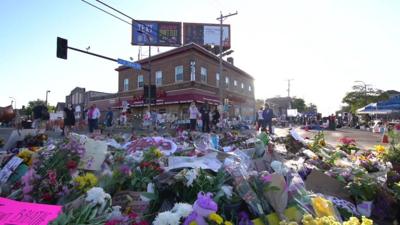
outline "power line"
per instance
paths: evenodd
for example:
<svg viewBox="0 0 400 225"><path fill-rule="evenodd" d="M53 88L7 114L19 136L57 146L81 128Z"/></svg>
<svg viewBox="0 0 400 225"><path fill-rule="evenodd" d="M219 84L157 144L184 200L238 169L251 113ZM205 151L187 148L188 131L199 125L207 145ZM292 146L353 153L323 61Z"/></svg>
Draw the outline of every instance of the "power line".
<svg viewBox="0 0 400 225"><path fill-rule="evenodd" d="M100 8L84 0L80 0L91 6L108 14L126 23L130 25L131 25L133 24L129 22L109 12L107 12L107 11Z"/></svg>
<svg viewBox="0 0 400 225"><path fill-rule="evenodd" d="M145 31L149 30L150 30L151 33L156 33L156 34L162 36L160 37L164 37L164 40L169 41L170 41L170 37L153 29L153 28L135 19L119 10L99 0L96 0L96 1L105 6L126 17L130 19L134 22L143 26L147 29L143 32L146 33L148 32ZM132 26L134 24L130 23L126 22L126 21L121 19L118 17L114 16L114 15L109 13L102 9L91 4L89 4L96 8L119 19ZM87 1L83 0L81 0L85 2Z"/></svg>

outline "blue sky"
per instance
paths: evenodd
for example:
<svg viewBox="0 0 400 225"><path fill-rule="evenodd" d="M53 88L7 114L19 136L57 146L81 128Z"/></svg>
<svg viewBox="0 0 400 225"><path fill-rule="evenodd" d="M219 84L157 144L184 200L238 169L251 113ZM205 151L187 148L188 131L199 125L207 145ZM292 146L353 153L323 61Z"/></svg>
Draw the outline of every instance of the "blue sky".
<svg viewBox="0 0 400 225"><path fill-rule="evenodd" d="M291 94L303 98L308 102L314 102L324 114L329 114L339 108L345 92L350 90L355 80L362 80L380 89L400 89L400 1L394 0L300 0L287 1L281 0L268 1L256 0L243 1L235 0L215 0L191 1L176 0L164 1L106 0L104 1L137 19L215 23L220 11L225 13L239 11L238 15L230 18L225 22L231 24L233 57L237 66L255 77L256 98L264 98L286 95L287 78L293 79ZM117 92L117 80L116 63L70 51L67 60L62 60L55 57L57 36L68 38L70 46L83 49L89 45L91 51L115 58L137 59L138 47L130 45L131 37L131 29L128 25L93 8L79 0L37 0L33 1L3 0L0 3L0 25L1 29L0 48L0 106L10 104L10 95L17 100L18 107L34 99L45 99L46 90L51 90L48 101L53 105L64 100L66 95L76 86L84 87L88 90L111 92ZM160 47L161 52L169 49ZM87 1L97 4L94 0ZM142 50L147 54L147 49Z"/></svg>

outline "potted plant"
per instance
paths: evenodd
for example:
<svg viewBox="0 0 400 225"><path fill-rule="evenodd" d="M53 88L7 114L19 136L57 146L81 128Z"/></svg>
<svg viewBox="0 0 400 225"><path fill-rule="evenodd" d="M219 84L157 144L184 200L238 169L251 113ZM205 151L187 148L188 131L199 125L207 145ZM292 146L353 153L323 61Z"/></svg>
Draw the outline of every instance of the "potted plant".
<svg viewBox="0 0 400 225"><path fill-rule="evenodd" d="M372 207L373 202L376 196L378 189L376 182L372 179L364 175L357 175L359 176L355 176L353 181L348 184L347 187L349 190L352 196L355 200L357 204L357 209L359 212L361 214L368 217L371 215Z"/></svg>

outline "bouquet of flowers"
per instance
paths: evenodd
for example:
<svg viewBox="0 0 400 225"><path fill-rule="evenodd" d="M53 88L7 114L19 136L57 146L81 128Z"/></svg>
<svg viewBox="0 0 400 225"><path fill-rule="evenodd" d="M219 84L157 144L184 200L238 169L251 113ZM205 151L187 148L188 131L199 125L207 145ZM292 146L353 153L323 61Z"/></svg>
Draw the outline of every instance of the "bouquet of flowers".
<svg viewBox="0 0 400 225"><path fill-rule="evenodd" d="M348 137L342 137L344 138L340 138L339 140L341 143L342 144L338 146L339 148L348 154L351 154L353 150L354 151L356 152L360 149L356 146L356 140Z"/></svg>
<svg viewBox="0 0 400 225"><path fill-rule="evenodd" d="M77 166L80 159L83 156L85 149L79 141L74 138L71 138L65 143L51 150L47 149L39 152L37 158L32 162L32 166L28 172L22 177L22 200L27 201L40 202L53 204L58 203L64 203L74 199L69 199L68 196L71 193L82 194L86 189L73 188L80 185L73 182L73 177L77 172ZM26 157L28 161L28 157L26 153L21 152L22 156ZM93 186L93 184L86 186L89 188Z"/></svg>

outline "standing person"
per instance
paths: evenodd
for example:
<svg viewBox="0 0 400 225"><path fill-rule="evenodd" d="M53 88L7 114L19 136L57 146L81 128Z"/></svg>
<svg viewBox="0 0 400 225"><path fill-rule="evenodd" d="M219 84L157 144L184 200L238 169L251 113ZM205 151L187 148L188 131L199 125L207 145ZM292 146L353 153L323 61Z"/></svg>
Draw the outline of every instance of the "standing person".
<svg viewBox="0 0 400 225"><path fill-rule="evenodd" d="M108 107L108 112L106 114L106 125L107 127L111 127L112 126L113 118L113 113L111 107Z"/></svg>
<svg viewBox="0 0 400 225"><path fill-rule="evenodd" d="M199 112L196 106L195 102L191 102L191 104L189 108L189 112L190 126L191 131L194 131L196 129L197 123L197 119Z"/></svg>
<svg viewBox="0 0 400 225"><path fill-rule="evenodd" d="M88 111L88 120L89 132L92 133L93 133L93 131L98 129L98 120L100 117L100 112L98 108L97 108L95 104L92 104L89 110Z"/></svg>
<svg viewBox="0 0 400 225"><path fill-rule="evenodd" d="M66 136L70 133L72 126L76 125L75 124L75 120L74 109L73 110L72 106L69 106L64 108L64 125L62 135L66 135Z"/></svg>
<svg viewBox="0 0 400 225"><path fill-rule="evenodd" d="M264 129L265 131L268 124L268 129L270 134L273 134L272 128L272 124L273 110L269 108L269 106L266 102L265 107L262 115L263 117L263 131Z"/></svg>
<svg viewBox="0 0 400 225"><path fill-rule="evenodd" d="M42 104L38 104L40 105L36 105L33 109L32 112L33 116L32 114L33 119L32 128L35 129L39 129L42 117L43 106Z"/></svg>
<svg viewBox="0 0 400 225"><path fill-rule="evenodd" d="M205 102L200 111L201 115L202 123L202 132L210 132L209 121L210 123L210 108L208 102L209 101L205 101Z"/></svg>
<svg viewBox="0 0 400 225"><path fill-rule="evenodd" d="M215 108L212 115L212 123L215 128L216 128L218 123L219 123L220 118L220 114L217 107L215 107Z"/></svg>
<svg viewBox="0 0 400 225"><path fill-rule="evenodd" d="M257 113L257 129L255 130L260 131L258 130L262 127L263 121L263 107L260 107L260 108Z"/></svg>

